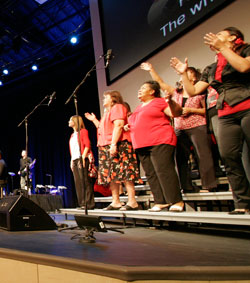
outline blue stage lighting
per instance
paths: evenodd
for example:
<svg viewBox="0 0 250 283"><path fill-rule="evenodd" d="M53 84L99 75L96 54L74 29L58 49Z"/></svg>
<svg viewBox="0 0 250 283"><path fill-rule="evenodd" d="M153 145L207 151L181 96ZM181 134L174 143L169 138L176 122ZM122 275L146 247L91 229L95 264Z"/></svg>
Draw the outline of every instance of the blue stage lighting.
<svg viewBox="0 0 250 283"><path fill-rule="evenodd" d="M0 80L0 86L4 85L3 84L2 80L1 82Z"/></svg>
<svg viewBox="0 0 250 283"><path fill-rule="evenodd" d="M78 42L78 38L76 36L72 36L70 40L70 41L72 44L76 44Z"/></svg>
<svg viewBox="0 0 250 283"><path fill-rule="evenodd" d="M36 65L32 65L31 69L34 71L37 71L38 70L38 66Z"/></svg>
<svg viewBox="0 0 250 283"><path fill-rule="evenodd" d="M6 69L4 69L3 72L3 74L8 75L9 71Z"/></svg>

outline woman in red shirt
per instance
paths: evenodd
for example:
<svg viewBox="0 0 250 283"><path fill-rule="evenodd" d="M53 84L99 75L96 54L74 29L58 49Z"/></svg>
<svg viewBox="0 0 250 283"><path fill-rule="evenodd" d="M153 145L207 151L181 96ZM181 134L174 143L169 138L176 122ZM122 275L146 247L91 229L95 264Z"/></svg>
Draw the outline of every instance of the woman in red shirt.
<svg viewBox="0 0 250 283"><path fill-rule="evenodd" d="M198 162L200 175L203 189L206 190L214 190L217 188L217 184L214 165L211 148L211 141L207 131L205 112L205 106L204 95L194 97L190 97L182 86L182 82L180 82L180 86L178 89L171 86L165 82L163 80L155 70L151 64L147 62L141 64L141 69L148 71L154 80L158 81L162 90L166 91L172 95L172 99L182 107L182 115L174 118L174 126L177 137L176 160L182 191L186 193L195 191L195 188L193 188L190 171L188 164L191 145L193 145ZM189 80L193 83L197 81L201 74L194 67L190 67L187 71Z"/></svg>
<svg viewBox="0 0 250 283"><path fill-rule="evenodd" d="M173 128L170 124L170 117L180 115L182 111L181 107L169 98L168 104L165 99L160 97L160 85L155 81L148 81L142 85L138 92L138 97L142 103L134 111L129 118L129 125L131 133L132 143L137 152L145 173L154 197L154 205L149 211L158 212L168 207L170 211L183 211L184 205L180 191L178 177L175 168L174 154L176 143L176 136Z"/></svg>
<svg viewBox="0 0 250 283"><path fill-rule="evenodd" d="M104 92L104 98L103 105L105 109L104 115L99 122L93 113L85 113L85 117L94 123L97 128L98 140L99 161L98 180L98 184L106 185L110 184L110 188L112 193L112 203L104 210L138 210L138 205L135 198L134 182L140 182L138 165L137 167L136 155L132 147L131 140L129 132L124 131L123 127L127 122L127 110L124 104L121 94L117 91L108 91ZM128 202L123 208L119 198L119 188L121 183L124 183L128 194Z"/></svg>
<svg viewBox="0 0 250 283"><path fill-rule="evenodd" d="M81 209L85 209L85 203L89 209L94 209L95 205L94 198L93 182L89 175L88 169L89 167L89 163L88 154L91 150L90 140L89 139L88 132L85 127L82 117L76 115L71 117L68 123L73 130L72 134L69 141L69 146L71 157L70 167L73 173L76 191L77 196L78 204ZM80 130L80 142L78 137L78 124ZM82 160L82 166L81 163L80 157ZM79 141L81 146L79 148ZM86 197L86 204L85 201L85 195Z"/></svg>
<svg viewBox="0 0 250 283"><path fill-rule="evenodd" d="M182 77L183 84L189 95L194 96L203 93L210 85L218 92L219 96L217 100L216 107L218 110L218 143L221 156L225 164L225 168L233 193L235 209L229 214L242 214L249 213L250 207L250 185L245 172L242 162L243 143L246 142L249 150L250 146L250 49L250 45L244 42L244 36L241 31L234 27L229 27L215 34L209 33L204 36L205 44L217 53L217 62L206 67L202 73L201 79L194 85L190 83L187 77L187 58L183 64L179 59L175 57L171 59L171 65Z"/></svg>

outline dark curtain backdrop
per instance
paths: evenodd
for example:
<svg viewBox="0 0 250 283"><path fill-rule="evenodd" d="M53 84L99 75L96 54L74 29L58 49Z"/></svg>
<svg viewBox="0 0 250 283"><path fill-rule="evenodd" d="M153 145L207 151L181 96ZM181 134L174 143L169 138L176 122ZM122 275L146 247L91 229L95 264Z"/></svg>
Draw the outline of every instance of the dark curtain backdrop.
<svg viewBox="0 0 250 283"><path fill-rule="evenodd" d="M25 147L26 143L25 128L25 122L19 128L18 125L42 100L47 95L51 95L53 91L56 91L56 100L53 101L50 106L40 106L28 117L28 154L32 159L36 158L37 162L33 171L33 185L40 184L45 185L50 183L50 177L45 175L52 175L52 185L59 186L65 186L69 189L65 190L64 199L65 207L73 207L76 205L75 200L75 193L72 173L70 169L69 138L73 130L68 127L68 121L71 116L75 114L75 108L73 98L66 106L65 103L67 99L86 74L94 64L94 59L93 50L91 47L88 51L84 50L84 55L76 57L68 61L62 62L48 69L35 73L28 77L17 80L10 85L4 86L0 88L1 109L0 114L0 131L1 135L0 144L0 148L3 153L3 158L6 162L8 166L8 171L16 173L13 179L9 176L9 189L12 189L12 182L13 181L13 190L19 188L19 177L17 173L19 169L19 161L21 157L21 152ZM78 92L78 105L79 115L84 116L84 112L93 112L100 117L96 77L95 70L87 79ZM92 123L84 119L86 127L89 131L89 135L91 140L94 153L97 161L96 134L96 130Z"/></svg>

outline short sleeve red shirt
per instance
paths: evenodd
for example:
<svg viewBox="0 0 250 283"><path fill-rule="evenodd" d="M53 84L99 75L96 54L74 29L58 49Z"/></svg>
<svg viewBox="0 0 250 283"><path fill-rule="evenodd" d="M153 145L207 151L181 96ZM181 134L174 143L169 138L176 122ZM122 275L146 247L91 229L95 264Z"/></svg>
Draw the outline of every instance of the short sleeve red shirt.
<svg viewBox="0 0 250 283"><path fill-rule="evenodd" d="M132 142L134 149L139 148L163 144L169 144L175 146L176 144L176 136L174 132L173 128L170 124L170 119L165 115L164 110L168 105L164 98L155 98L148 104L144 106L140 105L138 106L129 118L129 122Z"/></svg>
<svg viewBox="0 0 250 283"><path fill-rule="evenodd" d="M121 104L115 104L109 111L105 112L101 120L97 131L98 139L98 146L101 146L110 145L112 140L112 137L114 126L113 122L116 120L124 120L126 126L127 122L127 110L125 106ZM127 132L123 131L120 137L119 141L121 141L126 140L131 141L130 134L131 133Z"/></svg>

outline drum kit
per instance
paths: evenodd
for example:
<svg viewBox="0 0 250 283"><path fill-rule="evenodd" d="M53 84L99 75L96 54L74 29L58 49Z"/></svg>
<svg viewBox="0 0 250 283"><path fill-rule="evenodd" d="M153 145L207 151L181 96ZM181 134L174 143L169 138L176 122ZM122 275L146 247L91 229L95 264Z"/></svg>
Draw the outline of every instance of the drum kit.
<svg viewBox="0 0 250 283"><path fill-rule="evenodd" d="M67 189L67 187L65 186L57 186L57 187L53 185L47 185L37 184L34 190L34 193L37 194L42 194L59 195L63 195L65 189ZM14 184L14 177L17 175L13 172L8 172L9 177L10 175L11 183L12 190L13 192Z"/></svg>
<svg viewBox="0 0 250 283"><path fill-rule="evenodd" d="M67 189L67 187L63 186L59 186L57 187L53 185L47 185L37 184L35 188L35 193L38 194L43 194L58 195L62 195L65 189Z"/></svg>

